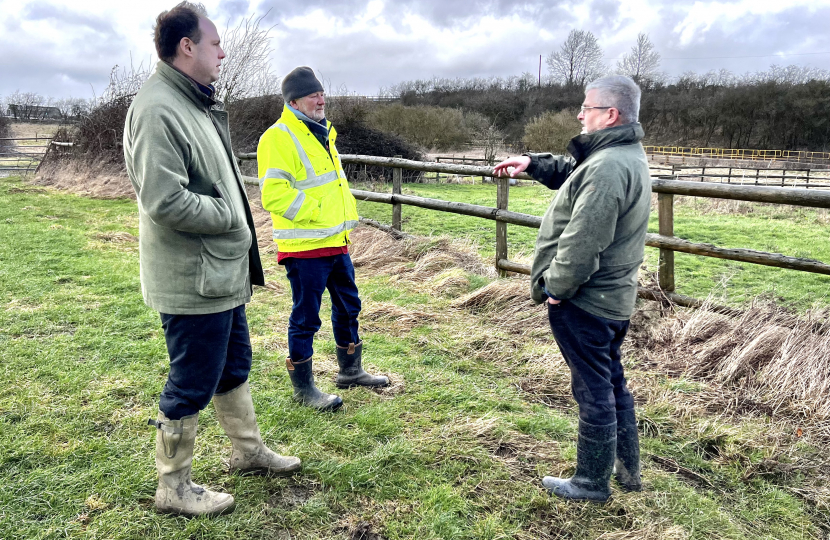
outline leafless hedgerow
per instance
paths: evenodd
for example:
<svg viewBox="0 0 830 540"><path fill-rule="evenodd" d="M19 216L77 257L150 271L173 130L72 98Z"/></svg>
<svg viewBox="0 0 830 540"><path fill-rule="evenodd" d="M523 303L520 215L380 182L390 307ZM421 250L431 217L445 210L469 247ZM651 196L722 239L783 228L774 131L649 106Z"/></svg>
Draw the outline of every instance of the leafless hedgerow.
<svg viewBox="0 0 830 540"><path fill-rule="evenodd" d="M226 29L222 37L222 46L226 54L218 80L214 83L218 99L228 105L242 98L260 96L278 93L274 90L279 88L279 78L273 71L270 55L272 51L270 32L274 27L264 28L260 25L267 14L260 16L252 15L240 21L236 27Z"/></svg>

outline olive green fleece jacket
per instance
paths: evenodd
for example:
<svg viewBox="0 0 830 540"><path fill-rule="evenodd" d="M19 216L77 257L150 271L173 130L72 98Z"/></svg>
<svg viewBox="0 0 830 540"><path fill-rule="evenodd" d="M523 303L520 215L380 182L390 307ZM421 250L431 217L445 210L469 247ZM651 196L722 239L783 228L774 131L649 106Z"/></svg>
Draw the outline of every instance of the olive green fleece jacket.
<svg viewBox="0 0 830 540"><path fill-rule="evenodd" d="M124 153L127 171L137 196L139 215L139 251L141 286L145 303L159 312L169 314L210 314L232 309L250 301L253 284L264 285L264 279L256 241L254 224L241 176L232 153L227 116L221 105L201 91L193 80L165 62L159 62L155 72L136 95L127 113L124 134Z"/></svg>
<svg viewBox="0 0 830 540"><path fill-rule="evenodd" d="M644 135L641 125L636 123L614 127L575 137L569 145L570 156L532 155L528 173L550 188L558 191L543 219L537 239L531 274L531 296L536 303L545 302L549 295L569 302L596 316L618 320L628 320L633 312L636 300L638 271L643 258L650 206L651 183L646 157L640 142Z"/></svg>

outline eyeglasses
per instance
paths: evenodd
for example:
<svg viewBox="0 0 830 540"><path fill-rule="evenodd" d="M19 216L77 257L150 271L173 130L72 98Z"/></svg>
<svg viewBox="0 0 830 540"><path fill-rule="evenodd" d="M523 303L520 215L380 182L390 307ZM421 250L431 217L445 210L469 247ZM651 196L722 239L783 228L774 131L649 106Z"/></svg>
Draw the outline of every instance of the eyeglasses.
<svg viewBox="0 0 830 540"><path fill-rule="evenodd" d="M581 113L583 113L587 110L592 109L609 109L614 107L606 106L586 106L582 105L580 109Z"/></svg>

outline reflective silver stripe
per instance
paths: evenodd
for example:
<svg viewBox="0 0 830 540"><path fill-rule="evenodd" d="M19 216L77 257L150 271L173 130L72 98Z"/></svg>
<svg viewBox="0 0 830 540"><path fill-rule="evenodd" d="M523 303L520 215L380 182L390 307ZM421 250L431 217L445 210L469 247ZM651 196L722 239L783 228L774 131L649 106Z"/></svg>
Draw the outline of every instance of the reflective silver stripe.
<svg viewBox="0 0 830 540"><path fill-rule="evenodd" d="M293 175L288 172L281 169L269 168L263 177L259 179L260 190L262 190L264 185L265 180L270 179L283 179L289 182L289 183L293 188L296 182L296 181Z"/></svg>
<svg viewBox="0 0 830 540"><path fill-rule="evenodd" d="M303 190L321 186L339 179L336 170L318 176L315 171L307 154L294 133L285 124L279 123L275 127L289 134L294 142L299 157L306 171L306 179L292 183L292 187Z"/></svg>
<svg viewBox="0 0 830 540"><path fill-rule="evenodd" d="M299 189L308 189L324 185L337 180L338 176L337 171L331 171L318 176L314 176L307 179L296 182L295 187Z"/></svg>
<svg viewBox="0 0 830 540"><path fill-rule="evenodd" d="M302 239L323 239L348 230L354 229L358 225L358 221L348 220L336 226L322 229L273 229L273 240L279 240Z"/></svg>
<svg viewBox="0 0 830 540"><path fill-rule="evenodd" d="M299 191L299 193L283 215L284 219L293 220L296 216L301 208L306 196L303 191Z"/></svg>
<svg viewBox="0 0 830 540"><path fill-rule="evenodd" d="M307 154L297 138L287 125L278 122L275 127L289 134L294 142L299 157L306 171L306 175L307 179L311 179L317 176Z"/></svg>

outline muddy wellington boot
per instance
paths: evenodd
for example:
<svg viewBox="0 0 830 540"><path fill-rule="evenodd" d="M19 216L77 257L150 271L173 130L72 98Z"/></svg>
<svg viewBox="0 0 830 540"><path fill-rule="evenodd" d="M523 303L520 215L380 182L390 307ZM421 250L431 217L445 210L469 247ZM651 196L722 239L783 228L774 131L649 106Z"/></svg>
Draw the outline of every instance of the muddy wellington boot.
<svg viewBox="0 0 830 540"><path fill-rule="evenodd" d="M215 492L193 483L191 479L191 468L198 421L198 413L176 420L170 420L159 410L157 421L151 419L148 423L157 428L156 443L156 464L159 480L155 498L155 506L159 512L177 514L189 516L216 515L227 513L233 510L234 500L230 494Z"/></svg>
<svg viewBox="0 0 830 540"><path fill-rule="evenodd" d="M288 373L294 389L294 400L321 411L334 411L341 407L343 403L339 396L322 392L315 386L312 368L313 365L312 356L302 361L294 362L291 358L287 358L286 362Z"/></svg>
<svg viewBox="0 0 830 540"><path fill-rule="evenodd" d="M627 491L642 491L642 485L640 471L640 451L636 417L634 409L616 412L617 422L616 458L614 466L614 477L623 489Z"/></svg>
<svg viewBox="0 0 830 540"><path fill-rule="evenodd" d="M233 448L230 460L230 472L236 472L254 474L265 474L275 476L288 475L301 468L300 458L289 456L282 456L269 449L262 441L253 405L248 381L227 393L214 395L213 401L219 423L231 441Z"/></svg>
<svg viewBox="0 0 830 540"><path fill-rule="evenodd" d="M386 387L389 383L389 379L384 376L376 376L368 373L362 369L362 340L359 344L351 343L346 347L336 346L337 352L337 360L340 369L335 381L337 388L347 388L355 386L378 387Z"/></svg>
<svg viewBox="0 0 830 540"><path fill-rule="evenodd" d="M572 500L586 500L596 502L605 502L611 495L609 483L615 459L617 423L600 426L593 425L580 420L577 447L577 466L574 476L568 479L547 476L543 478L542 484L553 495Z"/></svg>

